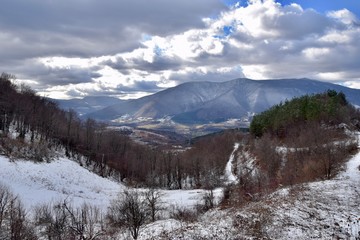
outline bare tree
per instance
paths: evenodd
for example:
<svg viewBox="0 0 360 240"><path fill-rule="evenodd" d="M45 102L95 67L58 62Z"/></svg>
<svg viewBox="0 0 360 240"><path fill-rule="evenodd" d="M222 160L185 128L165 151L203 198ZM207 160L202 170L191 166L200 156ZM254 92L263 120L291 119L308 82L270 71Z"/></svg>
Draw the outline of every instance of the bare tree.
<svg viewBox="0 0 360 240"><path fill-rule="evenodd" d="M63 207L63 202L59 202L54 204L46 204L38 206L34 209L35 215L35 224L40 228L38 233L44 236L48 239L65 240L68 235L67 225L68 227L68 215L66 211Z"/></svg>
<svg viewBox="0 0 360 240"><path fill-rule="evenodd" d="M8 218L9 222L9 239L14 240L30 240L37 239L32 227L26 216L26 212L20 200L16 197L15 197L10 201L9 210L8 208L9 214Z"/></svg>
<svg viewBox="0 0 360 240"><path fill-rule="evenodd" d="M81 207L77 208L73 208L65 204L63 206L68 213L70 218L69 225L70 234L74 237L83 240L93 240L104 234L102 226L102 219L101 214L99 208L89 205L85 203Z"/></svg>
<svg viewBox="0 0 360 240"><path fill-rule="evenodd" d="M39 232L49 240L53 239L62 240L68 239L91 240L97 239L104 234L104 231L102 223L102 214L98 208L88 204L84 204L77 208L70 206L68 202L65 200L52 205L51 204L39 206L35 210L35 223L41 228Z"/></svg>
<svg viewBox="0 0 360 240"><path fill-rule="evenodd" d="M146 203L139 192L135 190L126 190L116 199L111 203L108 214L109 219L115 226L120 227L125 227L129 230L131 235L133 239L137 239L139 235L140 228L146 221L148 216L148 212L147 208Z"/></svg>
<svg viewBox="0 0 360 240"><path fill-rule="evenodd" d="M11 191L8 187L0 183L0 239L23 240L30 240L37 239L34 232L32 227L26 215L26 212L21 202Z"/></svg>
<svg viewBox="0 0 360 240"><path fill-rule="evenodd" d="M6 218L6 214L10 203L13 198L13 196L10 190L7 186L0 183L0 229L2 225L5 218Z"/></svg>
<svg viewBox="0 0 360 240"><path fill-rule="evenodd" d="M155 222L158 214L162 209L161 204L161 199L162 195L160 191L156 189L152 188L151 188L145 192L145 197L147 208L148 208L150 217L152 222Z"/></svg>

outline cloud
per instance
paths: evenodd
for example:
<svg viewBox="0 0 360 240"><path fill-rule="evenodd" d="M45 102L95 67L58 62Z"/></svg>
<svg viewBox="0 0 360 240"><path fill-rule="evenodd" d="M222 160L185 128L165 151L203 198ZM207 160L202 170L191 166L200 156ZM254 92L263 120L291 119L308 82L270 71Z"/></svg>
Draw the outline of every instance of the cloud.
<svg viewBox="0 0 360 240"><path fill-rule="evenodd" d="M245 4L227 7L217 0L178 1L156 0L150 2L145 0L133 1L128 0L120 1L112 0L104 1L90 0L86 1L16 0L4 0L0 12L0 62L5 70L33 83L32 87L44 94L68 96L101 95L101 94L131 97L156 92L167 86L171 86L189 81L225 81L240 77L260 79L289 78L312 78L337 82L355 82L359 80L360 72L360 25L357 15L346 9L322 13L303 8L298 4L283 5L273 0L252 0Z"/></svg>
<svg viewBox="0 0 360 240"><path fill-rule="evenodd" d="M328 15L330 17L336 19L345 24L359 24L360 22L358 18L353 13L346 9L341 9L343 10L333 11L329 12Z"/></svg>
<svg viewBox="0 0 360 240"><path fill-rule="evenodd" d="M156 92L163 89L164 88L159 87L157 81L145 81L141 80L143 81L136 81L131 84L126 86L127 85L120 84L117 86L117 90L123 93L132 92L149 92L151 93Z"/></svg>
<svg viewBox="0 0 360 240"><path fill-rule="evenodd" d="M209 69L205 67L192 68L184 69L175 73L172 74L168 77L171 79L177 79L175 80L179 82L198 81L214 81L219 82L226 81L232 79L240 78L245 77L243 70L240 66L236 67L229 67Z"/></svg>
<svg viewBox="0 0 360 240"><path fill-rule="evenodd" d="M103 62L103 64L117 70L125 75L131 75L131 70L136 69L140 71L153 72L160 72L166 70L178 70L182 65L182 60L177 57L170 57L157 55L156 53L151 54L151 59L146 59L145 53L140 57L135 57L129 58L117 57L113 60L108 60Z"/></svg>
<svg viewBox="0 0 360 240"><path fill-rule="evenodd" d="M166 0L156 0L152 1L140 0L136 1L126 0L119 1L115 0L99 1L95 0L81 1L75 1L65 0L61 1L43 0L3 0L0 12L0 27L1 31L0 44L9 46L12 51L0 52L0 57L6 56L19 57L50 56L54 55L69 56L88 56L114 54L118 52L128 51L139 46L139 40L142 34L148 32L155 35L169 35L190 28L204 27L201 18L225 9L218 0L201 0L193 1L187 0L171 2ZM19 51L14 52L17 47Z"/></svg>

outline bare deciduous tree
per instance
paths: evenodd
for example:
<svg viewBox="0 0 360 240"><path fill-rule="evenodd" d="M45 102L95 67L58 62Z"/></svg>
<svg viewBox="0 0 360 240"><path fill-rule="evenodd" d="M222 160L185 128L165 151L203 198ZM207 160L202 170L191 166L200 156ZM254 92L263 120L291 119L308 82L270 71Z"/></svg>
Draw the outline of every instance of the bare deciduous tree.
<svg viewBox="0 0 360 240"><path fill-rule="evenodd" d="M20 200L12 193L8 187L0 183L0 239L23 240L33 240L37 239L33 228L27 218L25 210Z"/></svg>
<svg viewBox="0 0 360 240"><path fill-rule="evenodd" d="M145 199L147 207L148 208L150 217L152 222L155 222L158 214L162 209L161 203L161 199L162 195L160 191L156 189L152 188L151 188L145 192Z"/></svg>
<svg viewBox="0 0 360 240"><path fill-rule="evenodd" d="M99 209L96 207L86 204L76 208L70 206L68 202L66 200L53 204L39 206L35 210L35 222L40 228L39 232L49 240L53 239L62 240L68 239L91 240L99 239L104 233L102 221L102 215Z"/></svg>
<svg viewBox="0 0 360 240"><path fill-rule="evenodd" d="M146 205L146 201L144 200L139 192L135 190L126 190L116 199L112 202L108 213L108 217L111 223L112 223L118 227L126 227L129 231L133 239L137 239L140 231L140 227L146 222L148 215L148 210Z"/></svg>

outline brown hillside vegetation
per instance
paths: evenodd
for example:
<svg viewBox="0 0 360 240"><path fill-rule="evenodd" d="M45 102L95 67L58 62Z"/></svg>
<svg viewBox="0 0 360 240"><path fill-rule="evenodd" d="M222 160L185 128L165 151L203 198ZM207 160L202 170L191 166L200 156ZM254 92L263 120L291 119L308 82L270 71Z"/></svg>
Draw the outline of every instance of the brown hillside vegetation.
<svg viewBox="0 0 360 240"><path fill-rule="evenodd" d="M329 90L325 93L297 98L275 106L268 110L254 117L250 127L251 135L248 136L248 140L241 145L237 155L239 156L246 151L256 162L256 173L239 176L240 181L233 201L253 199L262 194L271 192L279 187L291 186L296 184L331 178L337 174L346 160L355 153L358 145L356 139L348 133L353 130L359 130L359 122L360 116L359 111L349 104L342 93Z"/></svg>

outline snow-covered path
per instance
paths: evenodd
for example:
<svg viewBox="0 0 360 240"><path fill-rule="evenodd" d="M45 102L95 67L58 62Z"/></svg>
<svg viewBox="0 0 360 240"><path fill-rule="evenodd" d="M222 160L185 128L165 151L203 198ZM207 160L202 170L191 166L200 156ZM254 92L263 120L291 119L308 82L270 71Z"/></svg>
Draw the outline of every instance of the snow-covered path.
<svg viewBox="0 0 360 240"><path fill-rule="evenodd" d="M239 143L235 143L234 146L234 148L230 156L225 168L225 172L224 177L226 184L236 184L237 180L237 177L234 175L233 170L233 164L235 156L235 154L239 147L240 146Z"/></svg>
<svg viewBox="0 0 360 240"><path fill-rule="evenodd" d="M352 181L357 182L360 184L360 152L357 154L347 162L346 166L346 170L344 173L340 174L340 177L343 177ZM354 134L356 134L359 144L359 149L360 147L360 132L358 132Z"/></svg>

